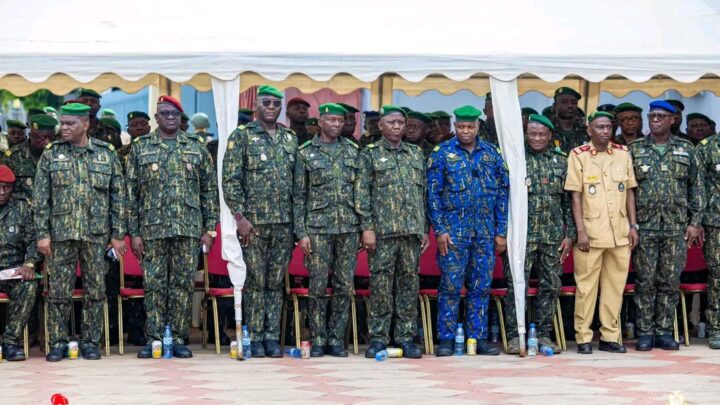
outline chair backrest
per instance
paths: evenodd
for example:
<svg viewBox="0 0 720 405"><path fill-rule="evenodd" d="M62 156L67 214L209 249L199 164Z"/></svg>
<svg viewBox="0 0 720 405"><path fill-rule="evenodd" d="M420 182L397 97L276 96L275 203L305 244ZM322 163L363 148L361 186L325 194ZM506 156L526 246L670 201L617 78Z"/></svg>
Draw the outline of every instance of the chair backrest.
<svg viewBox="0 0 720 405"><path fill-rule="evenodd" d="M565 260L563 264L562 274L573 274L574 272L574 262L573 253L574 252L570 251L569 255Z"/></svg>
<svg viewBox="0 0 720 405"><path fill-rule="evenodd" d="M126 252L123 256L121 264L122 268L122 274L126 276L143 277L143 271L139 260L134 254L130 246L130 238L126 236L125 239L125 243L127 247Z"/></svg>
<svg viewBox="0 0 720 405"><path fill-rule="evenodd" d="M437 254L437 243L434 231L431 227L428 235L429 237L429 246L420 257L419 265L420 267L419 274L423 276L438 277L442 274L436 260Z"/></svg>
<svg viewBox="0 0 720 405"><path fill-rule="evenodd" d="M207 255L207 266L209 274L221 276L228 276L228 262L222 258L222 241L220 225L218 223L216 230L218 237L216 237L210 251Z"/></svg>
<svg viewBox="0 0 720 405"><path fill-rule="evenodd" d="M703 271L707 269L707 265L705 261L702 248L697 246L693 246L688 249L686 263L685 267L684 272L696 272Z"/></svg>
<svg viewBox="0 0 720 405"><path fill-rule="evenodd" d="M503 268L504 262L503 260L503 256L496 256L495 266L494 267L492 277L493 281L498 280L502 280L505 278Z"/></svg>
<svg viewBox="0 0 720 405"><path fill-rule="evenodd" d="M288 272L290 276L299 277L309 277L309 272L304 264L304 255L300 247L296 246L292 253L292 257L289 265Z"/></svg>
<svg viewBox="0 0 720 405"><path fill-rule="evenodd" d="M363 249L358 252L357 257L357 261L355 273L355 276L361 278L368 278L370 277L368 257L367 251Z"/></svg>

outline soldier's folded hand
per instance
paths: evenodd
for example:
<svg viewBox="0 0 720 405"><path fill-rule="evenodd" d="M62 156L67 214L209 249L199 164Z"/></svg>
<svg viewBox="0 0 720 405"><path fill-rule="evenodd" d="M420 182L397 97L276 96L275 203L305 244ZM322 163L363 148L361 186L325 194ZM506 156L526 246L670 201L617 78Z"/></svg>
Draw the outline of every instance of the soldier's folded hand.
<svg viewBox="0 0 720 405"><path fill-rule="evenodd" d="M252 223L244 217L237 221L237 228L241 243L242 247L247 247L250 243L253 236L257 236L259 233L255 229Z"/></svg>
<svg viewBox="0 0 720 405"><path fill-rule="evenodd" d="M131 247L135 256L140 259L144 254L145 253L144 249L144 245L142 237L133 237L131 240Z"/></svg>
<svg viewBox="0 0 720 405"><path fill-rule="evenodd" d="M444 233L437 237L437 245L439 253L443 256L447 255L449 248L450 245L454 245L448 233Z"/></svg>
<svg viewBox="0 0 720 405"><path fill-rule="evenodd" d="M47 258L51 257L52 253L51 238L44 238L37 241L37 250Z"/></svg>
<svg viewBox="0 0 720 405"><path fill-rule="evenodd" d="M364 230L362 233L362 247L369 252L374 252L376 248L376 236L374 230Z"/></svg>
<svg viewBox="0 0 720 405"><path fill-rule="evenodd" d="M702 227L695 227L691 225L687 227L685 235L685 239L687 242L688 246L692 246L696 245L702 247L702 242L700 239Z"/></svg>
<svg viewBox="0 0 720 405"><path fill-rule="evenodd" d="M309 257L311 255L312 251L311 247L310 238L306 236L306 237L303 238L299 240L298 244L302 250L305 256Z"/></svg>

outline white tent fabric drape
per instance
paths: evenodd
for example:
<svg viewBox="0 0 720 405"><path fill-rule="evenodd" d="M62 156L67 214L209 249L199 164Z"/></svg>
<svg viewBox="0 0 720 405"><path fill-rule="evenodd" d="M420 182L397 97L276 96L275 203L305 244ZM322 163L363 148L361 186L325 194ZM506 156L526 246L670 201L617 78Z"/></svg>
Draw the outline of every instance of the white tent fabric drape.
<svg viewBox="0 0 720 405"><path fill-rule="evenodd" d="M213 78L212 84L219 138L217 161L218 172L217 172L219 196L222 250L222 258L228 261L228 272L234 288L235 306L235 318L238 326L242 321L242 289L244 285L246 274L246 267L243 257L243 253L236 234L236 223L233 214L225 203L222 185L222 169L228 136L237 126L237 113L239 106L240 83L238 78L225 81Z"/></svg>
<svg viewBox="0 0 720 405"><path fill-rule="evenodd" d="M525 184L526 172L526 166L524 140L517 84L517 80L503 81L490 77L490 84L493 106L494 118L502 154L510 173L510 196L508 230L508 257L513 280L513 287L515 291L515 302L517 318L518 332L521 338L525 333L525 289L524 268L527 234L527 215L528 209L527 188ZM520 339L521 345L524 345L524 340Z"/></svg>

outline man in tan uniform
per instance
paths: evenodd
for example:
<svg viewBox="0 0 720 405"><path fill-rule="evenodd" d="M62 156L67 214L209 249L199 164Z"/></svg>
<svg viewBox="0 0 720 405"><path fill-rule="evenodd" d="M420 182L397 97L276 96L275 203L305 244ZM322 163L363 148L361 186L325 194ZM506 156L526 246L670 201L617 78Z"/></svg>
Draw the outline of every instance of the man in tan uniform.
<svg viewBox="0 0 720 405"><path fill-rule="evenodd" d="M574 274L577 286L574 321L579 354L592 354L591 342L593 334L591 327L599 286L600 290L600 308L601 334L599 350L625 354L626 348L618 343L620 334L619 317L630 260L630 253L639 240L636 219L634 189L637 185L630 156L625 146L611 143L613 115L600 111L589 116L587 130L591 142L573 149L569 155L567 177L565 189L572 193L573 215L577 230L577 241L574 248Z"/></svg>

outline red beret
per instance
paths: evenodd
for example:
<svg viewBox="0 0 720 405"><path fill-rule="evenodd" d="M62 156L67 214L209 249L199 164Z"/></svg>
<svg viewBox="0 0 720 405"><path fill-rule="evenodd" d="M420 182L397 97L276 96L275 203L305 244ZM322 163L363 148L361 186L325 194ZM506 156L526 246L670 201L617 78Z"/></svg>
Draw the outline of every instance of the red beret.
<svg viewBox="0 0 720 405"><path fill-rule="evenodd" d="M12 170L6 165L0 165L0 182L5 183L14 183L16 179L14 174Z"/></svg>
<svg viewBox="0 0 720 405"><path fill-rule="evenodd" d="M290 105L297 104L299 103L304 104L308 107L310 107L310 105L307 101L300 97L294 97L287 102L287 106L289 107Z"/></svg>
<svg viewBox="0 0 720 405"><path fill-rule="evenodd" d="M158 97L158 104L170 104L176 107L180 112L184 112L184 111L180 102L176 99L170 96L165 95Z"/></svg>

